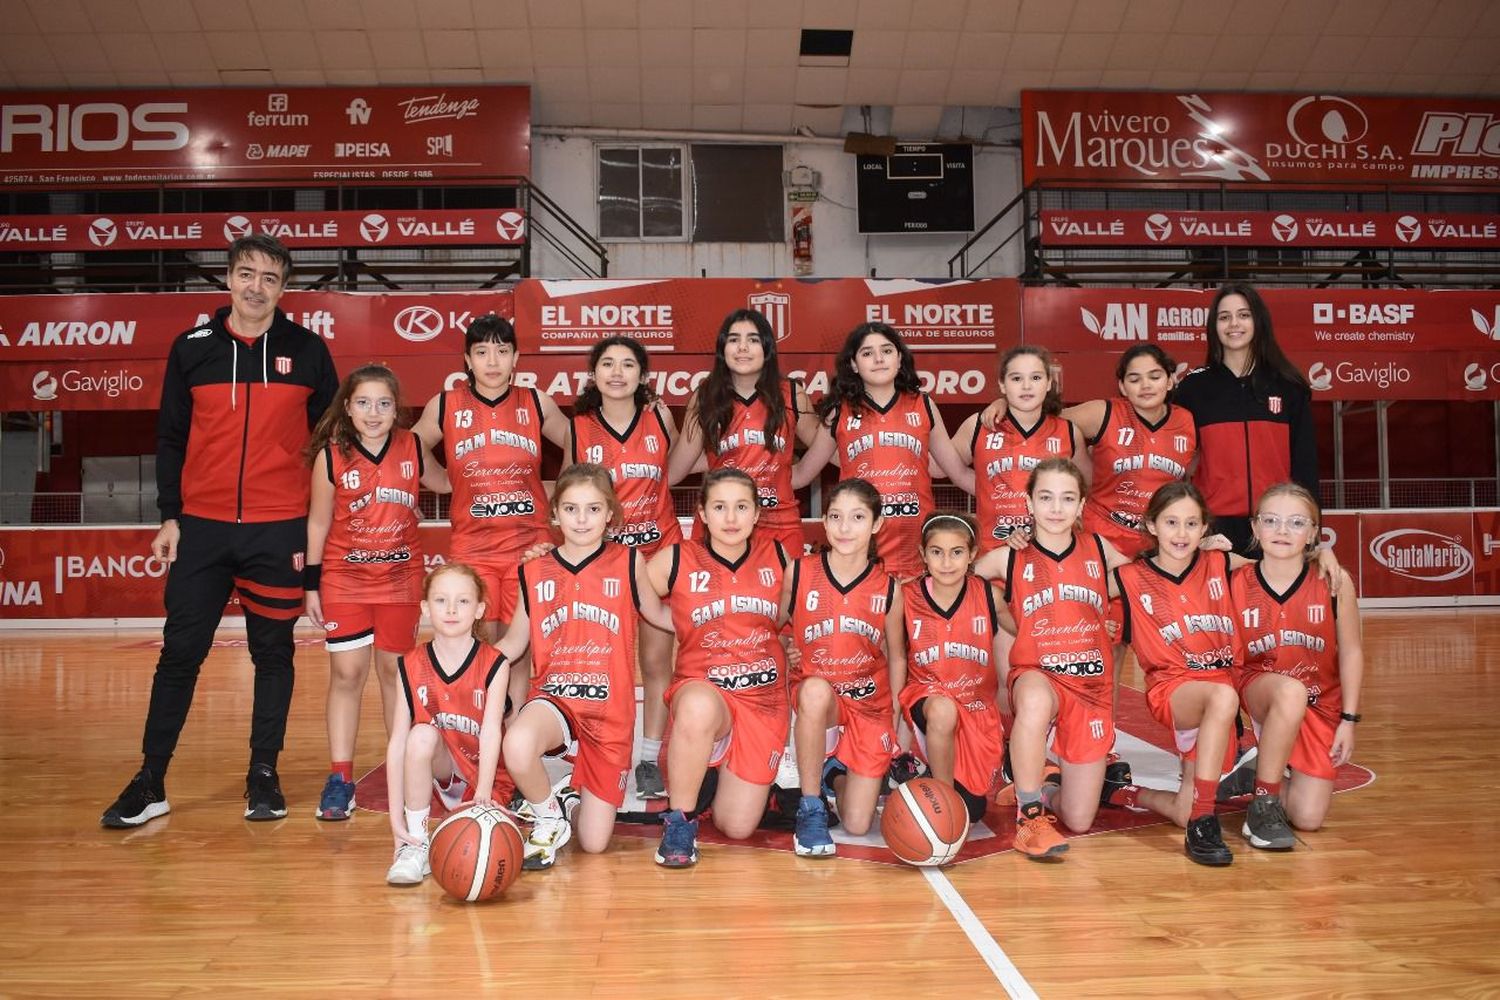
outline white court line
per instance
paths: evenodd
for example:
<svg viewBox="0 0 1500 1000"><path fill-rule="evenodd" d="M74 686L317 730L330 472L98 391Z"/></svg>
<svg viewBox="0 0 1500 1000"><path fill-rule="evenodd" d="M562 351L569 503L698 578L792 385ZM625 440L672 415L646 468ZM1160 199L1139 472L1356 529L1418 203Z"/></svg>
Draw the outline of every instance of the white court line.
<svg viewBox="0 0 1500 1000"><path fill-rule="evenodd" d="M922 868L922 873L938 897L944 904L1012 1000L1037 1000L1038 996L943 872L935 868Z"/></svg>

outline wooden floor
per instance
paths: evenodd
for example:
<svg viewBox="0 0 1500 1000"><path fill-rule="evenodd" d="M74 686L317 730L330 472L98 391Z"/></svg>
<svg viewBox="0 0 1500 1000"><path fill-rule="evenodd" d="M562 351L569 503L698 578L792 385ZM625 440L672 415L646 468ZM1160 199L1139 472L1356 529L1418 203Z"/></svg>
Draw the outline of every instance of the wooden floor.
<svg viewBox="0 0 1500 1000"><path fill-rule="evenodd" d="M311 817L326 766L321 712L327 659L313 644L298 650L299 681L281 774L292 812L285 821L255 825L240 818L250 694L249 658L241 646L214 651L168 782L173 813L129 834L98 828L98 816L134 770L156 648L151 632L69 634L0 630L0 755L6 867L0 921L0 995L121 996L232 992L410 995L485 985L538 997L1003 996L1002 985L932 882L917 870L743 848L708 847L698 869L669 873L652 864L652 842L622 837L603 857L568 852L554 872L525 875L501 903L471 907L443 898L435 885L396 891L382 882L391 844L385 815L365 812L346 823L319 823ZM946 881L972 912L977 937L989 936L1039 996L1366 997L1389 994L1454 997L1500 995L1500 612L1367 613L1368 682L1356 760L1376 772L1374 785L1337 797L1328 827L1285 856L1253 852L1235 836L1236 862L1229 870L1199 869L1182 856L1180 831L1162 826L1077 840L1063 865L1037 865L1008 852L948 869ZM374 766L382 749L378 703L371 684L357 765Z"/></svg>

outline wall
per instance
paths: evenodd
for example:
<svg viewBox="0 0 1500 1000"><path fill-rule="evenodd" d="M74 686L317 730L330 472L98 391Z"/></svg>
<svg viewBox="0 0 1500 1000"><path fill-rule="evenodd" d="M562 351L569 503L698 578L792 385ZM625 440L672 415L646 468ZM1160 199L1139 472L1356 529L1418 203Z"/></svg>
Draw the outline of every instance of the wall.
<svg viewBox="0 0 1500 1000"><path fill-rule="evenodd" d="M818 143L784 144L784 169L805 165L822 174L821 197L814 207L814 277L863 277L874 271L881 277L947 277L947 261L967 240L966 234L865 236L857 233L854 155L843 153L841 146ZM782 277L791 275L790 244L626 243L609 243L611 278L682 276L735 277ZM533 180L591 233L596 232L594 138L533 135ZM1020 191L1020 165L1017 151L988 147L975 147L975 226L983 226ZM577 277L571 266L538 242L533 249L533 275L540 277ZM984 276L1011 276L1020 272L1021 250L1016 244L990 262Z"/></svg>

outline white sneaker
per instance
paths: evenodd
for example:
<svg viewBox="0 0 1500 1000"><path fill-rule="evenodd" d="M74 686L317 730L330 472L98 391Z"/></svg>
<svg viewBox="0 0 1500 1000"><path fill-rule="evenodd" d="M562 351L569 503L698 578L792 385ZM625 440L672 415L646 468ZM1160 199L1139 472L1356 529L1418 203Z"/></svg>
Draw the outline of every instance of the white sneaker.
<svg viewBox="0 0 1500 1000"><path fill-rule="evenodd" d="M464 780L454 774L446 788L440 784L434 778L434 786L445 809L450 812L457 809L463 802L468 790L468 786Z"/></svg>
<svg viewBox="0 0 1500 1000"><path fill-rule="evenodd" d="M427 847L403 843L398 850L394 861L387 871L386 881L392 885L419 885L430 872Z"/></svg>
<svg viewBox="0 0 1500 1000"><path fill-rule="evenodd" d="M571 838L571 823L561 816L537 818L525 846L525 853L523 861L523 870L541 870L549 868L555 864L557 853Z"/></svg>

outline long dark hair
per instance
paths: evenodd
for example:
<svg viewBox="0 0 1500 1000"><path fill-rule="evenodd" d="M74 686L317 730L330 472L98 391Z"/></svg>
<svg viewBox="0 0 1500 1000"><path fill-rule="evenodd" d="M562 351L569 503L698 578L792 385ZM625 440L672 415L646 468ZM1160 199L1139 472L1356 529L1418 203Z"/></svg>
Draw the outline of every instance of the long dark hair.
<svg viewBox="0 0 1500 1000"><path fill-rule="evenodd" d="M1115 374L1118 382L1123 382L1131 363L1140 356L1148 356L1164 369L1169 379L1175 372L1176 362L1162 347L1152 343L1136 344L1123 352L1117 366Z"/></svg>
<svg viewBox="0 0 1500 1000"><path fill-rule="evenodd" d="M862 379L854 368L854 360L865 338L870 335L877 334L887 339L898 351L899 365L893 388L898 394L920 392L920 386L913 354L897 330L882 322L867 322L855 327L848 335L835 360L829 390L816 408L821 420L829 423L844 405L856 416L863 412L866 390Z"/></svg>
<svg viewBox="0 0 1500 1000"><path fill-rule="evenodd" d="M313 430L303 453L310 462L315 461L318 453L331 444L346 458L361 439L347 411L347 406L356 388L364 382L381 382L389 389L395 401L396 427L405 426L399 382L395 374L387 367L377 364L369 364L356 369L345 376L333 399Z"/></svg>
<svg viewBox="0 0 1500 1000"><path fill-rule="evenodd" d="M879 525L882 517L883 505L880 492L867 480L857 477L841 480L828 491L824 504L825 517L834 500L846 493L852 496L869 510L872 516L872 524ZM871 562L879 561L877 541L872 533L869 543L867 556ZM824 551L832 551L831 545L825 544Z"/></svg>
<svg viewBox="0 0 1500 1000"><path fill-rule="evenodd" d="M1227 296L1238 295L1245 298L1250 309L1254 328L1250 348L1251 364L1250 373L1251 385L1264 390L1265 372L1274 372L1307 389L1309 384L1305 376L1287 358L1275 339L1271 313L1261 296L1252 286L1242 283L1229 283L1218 289L1208 314L1206 330L1207 350L1206 363L1210 365L1223 364L1224 351L1217 333L1217 317L1221 303Z"/></svg>
<svg viewBox="0 0 1500 1000"><path fill-rule="evenodd" d="M1044 347L1034 344L1021 344L1013 347L1002 356L999 368L1002 390L1008 367L1012 360L1021 356L1031 356L1037 358L1043 364L1049 384L1041 409L1044 417L1056 416L1061 413L1063 406L1062 393L1055 374L1057 366L1052 354Z"/></svg>
<svg viewBox="0 0 1500 1000"><path fill-rule="evenodd" d="M594 374L603 355L608 348L618 346L627 348L637 362L641 378L634 395L634 402L638 409L648 405L655 400L655 394L647 385L646 378L649 372L649 357L643 346L634 338L623 335L614 335L596 343L590 351L588 362L589 381L577 398L574 405L575 416L599 411L602 406L602 396L595 382Z"/></svg>
<svg viewBox="0 0 1500 1000"><path fill-rule="evenodd" d="M753 325L764 354L765 362L756 384L756 396L766 407L767 417L764 429L767 450L779 451L776 441L786 424L786 402L783 395L774 332L765 316L757 310L741 309L729 313L721 324L716 340L714 365L700 386L691 407L701 431L705 450L717 454L718 445L731 422L735 397L733 377L723 356L730 330L736 323L748 322ZM787 447L792 447L793 441L785 441Z"/></svg>

